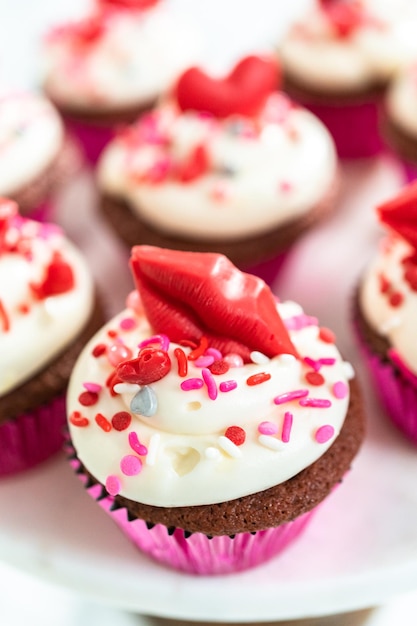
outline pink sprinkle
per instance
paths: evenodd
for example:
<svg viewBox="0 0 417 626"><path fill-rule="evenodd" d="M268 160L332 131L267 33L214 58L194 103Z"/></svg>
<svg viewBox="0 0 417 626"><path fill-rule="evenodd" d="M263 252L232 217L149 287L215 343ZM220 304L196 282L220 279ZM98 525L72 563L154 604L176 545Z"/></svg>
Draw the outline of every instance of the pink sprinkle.
<svg viewBox="0 0 417 626"><path fill-rule="evenodd" d="M214 378L212 374L209 369L203 367L202 372L203 379L207 387L208 395L211 400L215 400L217 397L218 392L216 383Z"/></svg>
<svg viewBox="0 0 417 626"><path fill-rule="evenodd" d="M126 299L126 306L134 311L135 313L140 314L143 310L142 302L139 294L137 290L133 290L133 291L129 293Z"/></svg>
<svg viewBox="0 0 417 626"><path fill-rule="evenodd" d="M288 443L290 439L291 430L292 428L293 418L293 414L289 412L285 412L284 416L281 439L282 438L283 443Z"/></svg>
<svg viewBox="0 0 417 626"><path fill-rule="evenodd" d="M206 355L210 355L214 357L214 360L222 360L223 356L221 352L217 349L212 347L209 347L205 352Z"/></svg>
<svg viewBox="0 0 417 626"><path fill-rule="evenodd" d="M301 389L300 390L296 390L289 392L284 393L277 396L273 399L274 403L278 405L295 400L300 398L304 398L308 395L309 391Z"/></svg>
<svg viewBox="0 0 417 626"><path fill-rule="evenodd" d="M263 421L265 422L261 422L258 426L258 432L265 435L273 435L277 433L278 431L278 427L277 425L273 423L268 421Z"/></svg>
<svg viewBox="0 0 417 626"><path fill-rule="evenodd" d="M101 391L102 387L100 384L92 382L84 382L83 385L84 388L88 391L92 393L98 393Z"/></svg>
<svg viewBox="0 0 417 626"><path fill-rule="evenodd" d="M228 190L226 185L221 183L214 184L209 193L212 199L217 202L221 202L225 200L227 198L228 194Z"/></svg>
<svg viewBox="0 0 417 626"><path fill-rule="evenodd" d="M337 359L329 357L327 358L321 358L319 359L319 363L322 365L334 365Z"/></svg>
<svg viewBox="0 0 417 626"><path fill-rule="evenodd" d="M204 384L203 380L199 378L189 378L189 379L182 381L180 385L181 389L185 391L193 390L202 388Z"/></svg>
<svg viewBox="0 0 417 626"><path fill-rule="evenodd" d="M333 386L332 390L334 395L337 399L343 399L347 396L348 392L348 386L342 381L337 381Z"/></svg>
<svg viewBox="0 0 417 626"><path fill-rule="evenodd" d="M142 468L142 462L137 456L133 455L126 455L121 459L120 466L122 472L127 476L133 476L139 474Z"/></svg>
<svg viewBox="0 0 417 626"><path fill-rule="evenodd" d="M334 430L333 426L329 425L324 425L317 429L317 430L315 434L315 438L318 443L325 443L330 440L333 436L334 434Z"/></svg>
<svg viewBox="0 0 417 626"><path fill-rule="evenodd" d="M242 367L244 363L242 358L239 354L230 353L225 356L224 355L224 360L228 363L230 367Z"/></svg>
<svg viewBox="0 0 417 626"><path fill-rule="evenodd" d="M306 327L314 325L317 326L318 324L318 319L314 317L305 315L305 314L295 316L291 317L284 320L285 325L288 330L300 330Z"/></svg>
<svg viewBox="0 0 417 626"><path fill-rule="evenodd" d="M281 183L280 181L279 188L281 192L287 193L293 189L293 185L290 182L286 181L282 181Z"/></svg>
<svg viewBox="0 0 417 626"><path fill-rule="evenodd" d="M315 360L309 357L304 357L303 362L317 372L319 371L322 364L321 364L320 360Z"/></svg>
<svg viewBox="0 0 417 626"><path fill-rule="evenodd" d="M155 344L155 343L159 344L161 349L165 351L168 351L170 343L169 339L166 335L162 334L158 334L148 338L138 344L139 349L143 348L151 344Z"/></svg>
<svg viewBox="0 0 417 626"><path fill-rule="evenodd" d="M300 406L304 407L319 408L327 408L331 406L331 401L326 399L304 398L299 401Z"/></svg>
<svg viewBox="0 0 417 626"><path fill-rule="evenodd" d="M137 321L133 318L124 318L120 321L119 325L122 330L128 331L134 329L137 325Z"/></svg>
<svg viewBox="0 0 417 626"><path fill-rule="evenodd" d="M135 431L131 431L128 436L129 445L138 455L142 456L146 456L148 453L147 447L141 444L138 437L137 433Z"/></svg>
<svg viewBox="0 0 417 626"><path fill-rule="evenodd" d="M196 367L205 368L209 367L214 361L214 356L210 355L205 355L197 358L194 362L194 363Z"/></svg>
<svg viewBox="0 0 417 626"><path fill-rule="evenodd" d="M115 496L119 494L121 489L121 483L118 477L113 475L111 475L107 477L105 484L106 489L111 496Z"/></svg>
<svg viewBox="0 0 417 626"><path fill-rule="evenodd" d="M220 383L219 388L221 392L228 392L237 388L237 382L234 380L227 380L229 381L224 381Z"/></svg>

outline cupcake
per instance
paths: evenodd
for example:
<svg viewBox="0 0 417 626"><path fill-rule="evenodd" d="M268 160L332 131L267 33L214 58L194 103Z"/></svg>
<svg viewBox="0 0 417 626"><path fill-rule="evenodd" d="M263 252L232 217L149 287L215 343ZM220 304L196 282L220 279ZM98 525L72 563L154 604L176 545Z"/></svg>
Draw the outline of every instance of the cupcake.
<svg viewBox="0 0 417 626"><path fill-rule="evenodd" d="M61 448L66 420L65 403L65 392L70 372L81 347L102 324L104 320L95 296L92 279L80 252L66 239L59 228L51 224L37 222L18 215L16 204L12 200L0 199L0 351L2 356L0 363L0 477L28 469L48 458Z"/></svg>
<svg viewBox="0 0 417 626"><path fill-rule="evenodd" d="M79 139L84 148L87 159L94 163L103 147L112 136L116 127L137 118L139 114L151 107L156 99L191 61L197 48L194 32L168 8L163 0L96 0L91 13L82 19L55 27L46 35L43 53L45 60L44 89L63 115L70 129Z"/></svg>
<svg viewBox="0 0 417 626"><path fill-rule="evenodd" d="M136 289L128 296L127 307L96 334L81 353L71 377L67 402L71 462L87 490L141 552L172 568L196 574L224 574L252 567L279 553L299 535L321 503L345 476L360 446L365 431L360 392L351 367L337 351L333 333L293 302L278 302L266 284L258 277L240 272L224 255L170 250L138 245L132 249L131 263Z"/></svg>
<svg viewBox="0 0 417 626"><path fill-rule="evenodd" d="M63 123L57 111L49 101L41 95L25 91L4 91L0 91L0 196L14 199L19 205L21 214L38 219L44 219L51 214L56 194L78 166L78 156L73 146L66 140Z"/></svg>
<svg viewBox="0 0 417 626"><path fill-rule="evenodd" d="M334 137L339 156L343 158L355 158L370 157L379 153L383 147L378 124L378 112L383 94L395 71L417 53L415 33L416 21L415 6L406 0L398 2L383 2L355 0L348 2L341 0L317 0L303 18L289 29L279 48L279 55L283 65L286 89L290 95L306 106L326 124Z"/></svg>
<svg viewBox="0 0 417 626"><path fill-rule="evenodd" d="M222 253L242 269L258 274L268 282L274 278L286 253L295 241L333 208L338 184L338 164L332 137L318 119L306 110L295 105L284 93L276 90L280 70L274 59L251 55L241 59L225 78L211 77L198 67L189 68L179 78L172 91L148 114L114 138L106 148L98 163L97 178L102 211L118 236L130 247L137 244L148 244L171 249Z"/></svg>
<svg viewBox="0 0 417 626"><path fill-rule="evenodd" d="M417 313L417 181L404 188L393 200L385 203L378 207L379 219L387 231L375 257L367 268L360 282L355 300L354 321L360 344L376 390L389 418L410 441L417 445L417 351L414 339Z"/></svg>

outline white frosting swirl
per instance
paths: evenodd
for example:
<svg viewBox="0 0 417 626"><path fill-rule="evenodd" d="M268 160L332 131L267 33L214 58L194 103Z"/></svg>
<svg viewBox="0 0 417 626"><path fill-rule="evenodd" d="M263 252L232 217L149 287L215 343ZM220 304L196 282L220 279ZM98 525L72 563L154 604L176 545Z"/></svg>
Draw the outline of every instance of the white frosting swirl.
<svg viewBox="0 0 417 626"><path fill-rule="evenodd" d="M343 361L335 345L320 339L317 320L306 317L298 305L288 302L277 305L281 315L292 328L290 336L302 359L285 354L271 359L257 357L253 363L231 368L224 374L212 375L218 392L217 397L209 397L208 384L185 392L179 385L189 379L204 379L202 367L196 361L188 361L188 375L180 378L174 350L179 346L171 344L168 349L172 365L170 372L162 379L145 387L156 400L156 412L148 417L131 412L131 401L140 386L114 388L119 392L112 396L105 382L114 369L109 360L111 340L117 346L128 346L136 356L138 343L153 334L143 313L127 309L113 319L91 340L80 356L71 376L67 400L70 434L78 457L91 473L103 484L132 500L156 506L188 506L226 501L260 491L287 480L319 458L331 445L343 425L349 402L348 378L351 371ZM323 400L329 406L325 408L303 406L299 397L281 404L274 403L274 397L301 389L307 399ZM112 416L122 411L131 415L132 422L121 431L112 426ZM225 433L229 426L237 426L245 431L246 439L242 445L235 444ZM315 383L305 375L313 370L312 364L303 361L304 356L313 359L323 379ZM246 382L249 377L260 373L269 374L271 378L252 387ZM97 390L94 403L87 407L80 394L93 387ZM288 413L292 415L292 425L286 438L284 422ZM99 345L109 347L109 352L94 356L92 351ZM220 384L233 380L237 387L226 392ZM95 419L98 414L107 421L107 427L100 426ZM148 450L138 450L138 442ZM132 436L137 445L132 447ZM268 435L267 426L272 430Z"/></svg>
<svg viewBox="0 0 417 626"><path fill-rule="evenodd" d="M230 240L260 234L307 213L321 201L331 189L337 170L337 158L331 136L318 119L304 109L295 107L283 93L275 93L270 96L260 114L254 120L236 116L222 120L192 112L182 113L173 102L162 103L150 116L138 122L136 131L138 139L131 141L122 136L112 141L105 150L98 165L98 182L101 192L126 199L138 216L159 231L191 239L216 240ZM205 150L209 164L206 170L192 180L183 183L175 177L176 168L191 158L192 152L200 145ZM162 180L152 180L147 174L167 167L167 174L162 173Z"/></svg>
<svg viewBox="0 0 417 626"><path fill-rule="evenodd" d="M139 106L147 104L168 88L179 73L192 62L198 48L193 30L174 15L163 5L143 11L113 11L103 18L104 32L85 46L75 45L71 35L58 30L56 35L47 39L45 46L45 83L48 94L58 103L80 109L96 109L104 111L120 107Z"/></svg>
<svg viewBox="0 0 417 626"><path fill-rule="evenodd" d="M6 394L36 373L73 340L82 329L91 314L93 303L93 285L89 270L80 253L62 234L58 228L23 219L18 228L11 226L6 236L10 242L17 237L21 239L20 252L14 251L0 252L0 303L1 307L0 324L0 394ZM46 269L51 263L54 252L58 252L62 260L72 268L74 283L71 288L61 293L43 298L36 297L31 286L40 284L44 278Z"/></svg>
<svg viewBox="0 0 417 626"><path fill-rule="evenodd" d="M47 169L54 161L62 148L64 137L62 121L53 106L44 98L36 94L15 92L17 93L0 93L0 196L12 196L25 186L29 184Z"/></svg>

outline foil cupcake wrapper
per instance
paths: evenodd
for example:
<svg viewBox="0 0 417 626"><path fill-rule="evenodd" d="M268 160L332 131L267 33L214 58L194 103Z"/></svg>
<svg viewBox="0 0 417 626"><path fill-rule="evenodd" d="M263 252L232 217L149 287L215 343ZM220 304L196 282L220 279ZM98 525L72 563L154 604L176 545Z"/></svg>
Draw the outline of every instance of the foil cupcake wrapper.
<svg viewBox="0 0 417 626"><path fill-rule="evenodd" d="M30 469L51 457L62 448L64 440L64 428L66 420L65 397L62 396L45 405L7 421L0 426L0 477L15 474Z"/></svg>

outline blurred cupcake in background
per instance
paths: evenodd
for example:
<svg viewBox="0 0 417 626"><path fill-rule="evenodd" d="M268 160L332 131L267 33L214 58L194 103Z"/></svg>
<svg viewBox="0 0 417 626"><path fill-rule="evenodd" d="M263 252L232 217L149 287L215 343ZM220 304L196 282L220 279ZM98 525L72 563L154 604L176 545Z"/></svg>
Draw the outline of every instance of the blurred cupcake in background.
<svg viewBox="0 0 417 626"><path fill-rule="evenodd" d="M327 125L335 140L339 155L343 158L355 158L370 157L379 153L383 147L379 131L378 112L382 96L395 71L409 61L417 52L417 40L415 36L417 19L415 3L405 0L394 1L386 0L317 0L301 20L293 25L282 41L278 52L283 65L285 80L285 88L289 94L312 111Z"/></svg>
<svg viewBox="0 0 417 626"><path fill-rule="evenodd" d="M92 12L80 20L56 26L45 36L44 49L45 67L44 90L60 110L70 129L80 140L88 160L94 163L103 147L112 136L115 128L119 125L134 120L153 105L160 94L169 87L180 72L193 61L198 47L194 30L170 9L164 0L96 0Z"/></svg>
<svg viewBox="0 0 417 626"><path fill-rule="evenodd" d="M334 208L338 184L338 163L333 140L324 125L308 111L295 105L285 94L277 90L280 70L274 58L251 55L241 59L227 76L211 77L198 67L191 67L181 75L173 89L153 110L112 140L103 153L98 164L98 183L102 211L116 233L129 247L142 243L173 249L223 253L242 269L255 273L271 283L293 243Z"/></svg>

